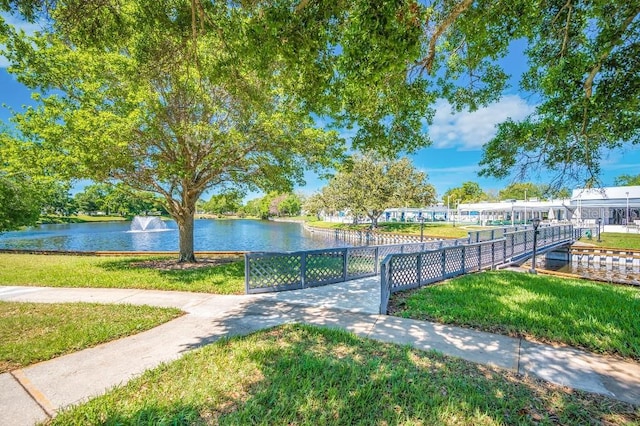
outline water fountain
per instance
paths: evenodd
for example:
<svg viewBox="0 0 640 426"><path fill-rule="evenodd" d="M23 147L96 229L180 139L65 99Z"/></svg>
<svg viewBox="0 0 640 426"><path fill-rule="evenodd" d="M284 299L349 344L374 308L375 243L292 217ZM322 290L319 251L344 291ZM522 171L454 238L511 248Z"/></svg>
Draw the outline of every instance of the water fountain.
<svg viewBox="0 0 640 426"><path fill-rule="evenodd" d="M149 216L135 216L131 224L130 231L133 232L141 232L160 231L164 231L169 229L167 225L159 217Z"/></svg>

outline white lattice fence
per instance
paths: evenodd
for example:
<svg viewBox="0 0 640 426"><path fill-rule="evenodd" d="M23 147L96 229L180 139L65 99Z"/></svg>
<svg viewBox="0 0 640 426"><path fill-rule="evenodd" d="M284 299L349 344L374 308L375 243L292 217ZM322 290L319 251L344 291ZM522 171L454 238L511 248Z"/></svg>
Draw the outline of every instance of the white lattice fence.
<svg viewBox="0 0 640 426"><path fill-rule="evenodd" d="M245 290L247 294L290 290L318 286L360 278L378 275L380 262L389 254L422 252L449 244L454 245L461 244L462 240L446 240L378 246L339 248L288 253L250 253L245 255Z"/></svg>
<svg viewBox="0 0 640 426"><path fill-rule="evenodd" d="M537 249L555 244L573 241L574 232L571 225L562 225L557 227L540 228L537 232L532 229L523 230L504 234L504 238L491 241L416 253L390 254L383 260L381 267L381 300L380 313L386 313L390 295L398 291L415 288L470 272L491 268L510 261L517 256L526 256L532 253L534 245L534 234Z"/></svg>

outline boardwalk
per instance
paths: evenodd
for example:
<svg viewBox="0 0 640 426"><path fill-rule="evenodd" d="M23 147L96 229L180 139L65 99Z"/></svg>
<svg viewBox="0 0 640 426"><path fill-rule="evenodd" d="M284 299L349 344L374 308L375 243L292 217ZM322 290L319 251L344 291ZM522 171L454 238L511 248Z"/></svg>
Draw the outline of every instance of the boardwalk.
<svg viewBox="0 0 640 426"><path fill-rule="evenodd" d="M640 364L595 355L569 348L557 348L498 335L427 322L398 318L377 314L380 301L380 282L374 277L320 287L280 293L248 296L224 296L190 293L136 290L39 288L33 287L0 287L0 300L10 301L128 303L181 308L187 315L145 332L11 372L0 375L0 425L30 425L54 415L58 409L84 401L128 380L161 363L174 360L189 351L227 336L246 334L275 325L295 322L346 329L358 335L386 342L408 344L420 349L437 351L478 363L488 364L520 373L534 375L554 383L606 395L640 405Z"/></svg>

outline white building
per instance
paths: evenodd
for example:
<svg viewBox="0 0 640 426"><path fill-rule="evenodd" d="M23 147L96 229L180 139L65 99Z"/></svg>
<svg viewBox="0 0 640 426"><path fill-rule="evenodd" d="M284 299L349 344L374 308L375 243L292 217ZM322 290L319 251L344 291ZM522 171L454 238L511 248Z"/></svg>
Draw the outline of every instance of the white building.
<svg viewBox="0 0 640 426"><path fill-rule="evenodd" d="M586 225L596 225L600 218L603 225L615 225L640 224L640 186L629 186L625 187L609 187L594 189L574 189L570 199L540 201L536 199L526 200L513 200L496 203L480 203L460 204L455 211L458 221L485 224L492 224L497 221L515 224L529 222L534 218L539 218L544 221L555 222L569 221L575 224Z"/></svg>
<svg viewBox="0 0 640 426"><path fill-rule="evenodd" d="M450 206L440 205L421 208L400 207L387 209L379 218L380 222L388 221L401 222L436 221L460 222L483 225L514 225L528 223L535 217L549 223L571 222L577 225L596 225L599 218L603 225L640 225L640 186L627 186L625 187L609 187L597 189L574 189L570 199L540 200L536 199L473 203L454 203ZM353 218L346 212L341 212L335 216L324 216L325 221L353 222Z"/></svg>

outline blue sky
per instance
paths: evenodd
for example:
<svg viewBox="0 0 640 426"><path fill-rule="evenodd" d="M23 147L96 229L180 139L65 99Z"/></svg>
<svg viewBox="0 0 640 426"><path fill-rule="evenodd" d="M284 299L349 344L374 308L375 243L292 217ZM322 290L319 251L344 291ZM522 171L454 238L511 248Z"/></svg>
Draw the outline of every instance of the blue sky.
<svg viewBox="0 0 640 426"><path fill-rule="evenodd" d="M441 99L436 105L436 113L432 124L426 128L434 144L410 156L417 168L427 173L430 182L436 187L439 197L449 188L460 186L464 181L476 181L485 191L490 190L498 191L514 181L509 179L501 180L477 177L483 146L495 133L495 125L510 117L516 120L523 118L535 109L535 98L518 90L519 77L526 68L526 60L522 54L523 42L513 44L509 55L501 61L506 71L511 74L510 87L505 90L504 95L500 101L473 112L452 113L450 105ZM20 112L24 105L32 104L29 90L16 81L15 77L7 73L7 61L0 56L0 121L7 122L11 114L9 108ZM614 178L622 174L640 174L640 146L608 153L602 164L602 181L604 185L612 185ZM296 190L309 195L327 184L310 173L306 174L307 185ZM529 179L537 183L547 183L551 177L542 172L540 177ZM349 137L347 132L342 136Z"/></svg>

